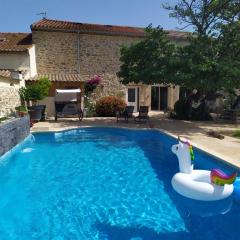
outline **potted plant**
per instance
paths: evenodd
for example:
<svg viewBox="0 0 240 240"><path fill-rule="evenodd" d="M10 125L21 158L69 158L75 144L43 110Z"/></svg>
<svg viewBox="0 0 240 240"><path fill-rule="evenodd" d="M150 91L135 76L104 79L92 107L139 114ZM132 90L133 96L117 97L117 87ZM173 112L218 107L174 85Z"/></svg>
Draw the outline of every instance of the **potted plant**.
<svg viewBox="0 0 240 240"><path fill-rule="evenodd" d="M26 106L22 105L15 108L16 109L19 116L22 117L24 117L27 113L28 115L28 110Z"/></svg>
<svg viewBox="0 0 240 240"><path fill-rule="evenodd" d="M30 116L30 119L37 121L42 120L44 115L45 117L45 112L46 106L44 105L37 105L37 101L41 100L48 96L49 89L51 85L50 79L46 78L42 78L37 81L36 82L25 87L20 88L19 93L22 99L27 102L29 112Z"/></svg>

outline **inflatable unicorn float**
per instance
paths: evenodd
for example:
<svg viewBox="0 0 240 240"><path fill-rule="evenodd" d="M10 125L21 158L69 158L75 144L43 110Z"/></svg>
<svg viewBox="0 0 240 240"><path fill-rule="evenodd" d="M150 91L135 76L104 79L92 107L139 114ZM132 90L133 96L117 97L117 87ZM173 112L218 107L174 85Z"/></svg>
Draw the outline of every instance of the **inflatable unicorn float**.
<svg viewBox="0 0 240 240"><path fill-rule="evenodd" d="M178 137L179 143L172 146L172 152L176 154L178 158L179 164L179 168L180 172L176 173L173 177L171 182L173 187L175 191L184 196L192 199L206 201L211 201L220 200L226 198L231 195L234 189L233 184L237 176L237 173L233 173L232 175L228 175L218 169L213 169L212 171L202 170L193 170L194 153L191 145L189 141Z"/></svg>

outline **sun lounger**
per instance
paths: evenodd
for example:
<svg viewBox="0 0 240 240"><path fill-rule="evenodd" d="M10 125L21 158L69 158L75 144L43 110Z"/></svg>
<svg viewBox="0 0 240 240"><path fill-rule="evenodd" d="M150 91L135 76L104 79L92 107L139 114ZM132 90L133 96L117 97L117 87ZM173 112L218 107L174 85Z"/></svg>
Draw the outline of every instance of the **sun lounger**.
<svg viewBox="0 0 240 240"><path fill-rule="evenodd" d="M128 122L128 119L133 117L134 106L127 106L124 110L123 112L118 112L120 111L116 112L117 123L118 122L119 122L120 119L123 118L125 122Z"/></svg>
<svg viewBox="0 0 240 240"><path fill-rule="evenodd" d="M79 119L81 121L83 117L83 112L80 107L81 103L79 95L81 92L81 90L79 89L56 89L55 104L55 120L56 122L58 118L63 117L76 117L76 115Z"/></svg>
<svg viewBox="0 0 240 240"><path fill-rule="evenodd" d="M149 121L149 117L148 113L149 111L149 107L147 106L140 106L138 116L134 118L135 123L145 123Z"/></svg>

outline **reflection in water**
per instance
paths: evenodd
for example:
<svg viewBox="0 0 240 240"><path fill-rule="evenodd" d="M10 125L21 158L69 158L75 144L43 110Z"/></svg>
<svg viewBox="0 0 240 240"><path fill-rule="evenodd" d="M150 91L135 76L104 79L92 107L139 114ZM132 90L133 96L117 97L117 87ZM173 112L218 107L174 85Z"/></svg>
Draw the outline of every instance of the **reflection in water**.
<svg viewBox="0 0 240 240"><path fill-rule="evenodd" d="M240 201L240 177L238 177L234 183L234 190L233 194L235 199L238 199L236 200Z"/></svg>
<svg viewBox="0 0 240 240"><path fill-rule="evenodd" d="M177 198L179 198L174 202L177 206L178 211L180 212L182 216L188 216L192 215L199 216L204 218L206 217L210 217L222 214L223 215L227 213L231 210L232 204L232 199L231 197L221 200L208 202L210 201L198 201L183 197L179 195Z"/></svg>

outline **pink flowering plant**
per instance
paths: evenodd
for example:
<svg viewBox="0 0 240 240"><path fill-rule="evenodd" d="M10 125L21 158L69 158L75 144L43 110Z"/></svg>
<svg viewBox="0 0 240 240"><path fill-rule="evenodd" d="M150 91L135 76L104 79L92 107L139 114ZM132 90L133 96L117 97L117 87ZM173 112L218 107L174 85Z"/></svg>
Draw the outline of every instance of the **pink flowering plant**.
<svg viewBox="0 0 240 240"><path fill-rule="evenodd" d="M91 93L101 84L102 80L102 78L98 75L94 75L92 78L86 81L84 86L85 94L84 104L85 108L85 113L87 117L91 117L96 115L95 107L95 103L92 99L91 97Z"/></svg>
<svg viewBox="0 0 240 240"><path fill-rule="evenodd" d="M86 95L87 95L93 91L102 81L102 78L98 75L94 75L92 78L86 81L85 86L84 85Z"/></svg>

